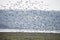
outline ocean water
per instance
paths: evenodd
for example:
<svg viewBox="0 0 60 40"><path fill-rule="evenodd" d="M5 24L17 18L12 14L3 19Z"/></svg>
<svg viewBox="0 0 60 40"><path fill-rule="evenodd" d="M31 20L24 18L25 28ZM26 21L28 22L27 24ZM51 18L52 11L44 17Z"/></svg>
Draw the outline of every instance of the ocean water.
<svg viewBox="0 0 60 40"><path fill-rule="evenodd" d="M11 32L11 29L15 31L17 31L17 30L21 32L22 29L23 31L22 32L26 31L27 32L42 32L40 31L44 32L42 31L47 32L60 32L60 11L50 11L36 10L0 10L0 32L5 32L3 31L4 29L6 33L7 29L9 31L10 30Z"/></svg>

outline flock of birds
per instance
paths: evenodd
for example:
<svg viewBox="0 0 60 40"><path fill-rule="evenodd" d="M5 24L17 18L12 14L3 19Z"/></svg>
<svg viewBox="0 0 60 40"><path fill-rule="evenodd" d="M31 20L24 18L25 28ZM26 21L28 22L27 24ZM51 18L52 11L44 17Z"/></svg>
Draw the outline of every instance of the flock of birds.
<svg viewBox="0 0 60 40"><path fill-rule="evenodd" d="M12 1L8 1L9 3L4 4L6 5L0 5L1 8L2 6L2 9L13 9L11 10L15 9L19 9L22 10L20 9L25 10L23 9L28 10L35 10L33 9L38 10L38 9L41 10L48 10L48 4L43 1L38 2L38 1L31 2L30 0L25 1L23 0L19 0L21 1L16 1L14 4L14 0L12 3Z"/></svg>
<svg viewBox="0 0 60 40"><path fill-rule="evenodd" d="M39 31L43 30L41 31L46 30L53 31L58 30L59 32L60 28L60 12L58 11L48 11L34 10L23 11L21 10L0 10L0 29L21 29L19 30L23 29L24 31L24 29L29 30L41 30Z"/></svg>
<svg viewBox="0 0 60 40"><path fill-rule="evenodd" d="M49 6L44 4L44 2L42 1L40 2L41 4L38 4L36 3L37 1L35 1L35 3L32 3L30 1L25 1L24 3L22 0L21 1L17 1L16 3L11 3L11 1L9 1L9 4L6 4L6 6L3 5L0 5L0 7L3 7L4 9L6 9L8 5L8 8L9 10L0 10L0 29L20 29L20 30L23 29L24 30L24 29L27 29L27 30L49 30L49 31L53 31L53 30L60 30L60 21L59 21L60 20L60 12L56 12L56 11L41 11L41 10L34 10L34 9L39 9L40 8L44 10L46 10L46 8L45 7L43 7L45 5L45 6ZM22 10L10 10L10 9L22 9ZM32 10L29 11L29 10L27 10L27 9L29 9L29 8L32 9ZM23 10L26 9L27 11ZM37 7L37 5L39 6ZM10 4L10 6L9 5ZM38 8L38 7L40 7ZM26 6L26 7L25 7Z"/></svg>

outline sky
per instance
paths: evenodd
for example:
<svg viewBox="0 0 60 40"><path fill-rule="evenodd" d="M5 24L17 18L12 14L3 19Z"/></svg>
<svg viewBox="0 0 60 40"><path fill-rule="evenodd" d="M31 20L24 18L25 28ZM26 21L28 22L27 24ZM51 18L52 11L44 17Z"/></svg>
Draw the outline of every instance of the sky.
<svg viewBox="0 0 60 40"><path fill-rule="evenodd" d="M35 10L33 9L38 10L59 10L60 12L60 0L0 0L0 9L25 9L32 10L30 9Z"/></svg>

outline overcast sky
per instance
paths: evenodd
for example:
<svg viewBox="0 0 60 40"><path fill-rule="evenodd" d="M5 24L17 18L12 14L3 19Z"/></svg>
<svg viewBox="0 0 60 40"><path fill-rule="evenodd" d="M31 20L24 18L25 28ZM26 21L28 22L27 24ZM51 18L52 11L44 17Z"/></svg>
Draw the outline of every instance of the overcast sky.
<svg viewBox="0 0 60 40"><path fill-rule="evenodd" d="M60 0L22 0L22 1L21 0L0 0L0 9L4 9L4 6L5 8L8 9L9 7L13 6L12 8L14 9L19 9L19 6L22 6L20 7L21 9L23 8L26 9L26 8L29 9L28 7L29 5L30 9L42 10L41 9L48 9L48 10L60 10ZM21 3L21 5L20 4L17 4L17 1ZM28 1L27 5L25 2ZM17 6L15 6L16 4L18 5L18 7ZM41 7L38 5L41 4ZM31 4L33 4L33 6ZM20 1L21 1L21 2ZM21 3L22 2L22 3ZM42 3L42 4L41 3ZM13 5L14 5L14 6ZM5 6L6 6L6 7ZM15 8L14 8L15 7Z"/></svg>

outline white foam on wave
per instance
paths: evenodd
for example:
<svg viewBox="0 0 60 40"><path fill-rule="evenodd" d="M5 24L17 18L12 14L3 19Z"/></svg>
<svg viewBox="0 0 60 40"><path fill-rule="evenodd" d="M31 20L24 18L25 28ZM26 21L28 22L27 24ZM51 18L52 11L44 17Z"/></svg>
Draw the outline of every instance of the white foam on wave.
<svg viewBox="0 0 60 40"><path fill-rule="evenodd" d="M43 30L45 31L35 30L26 30L25 28L25 30L13 29L0 29L0 32L23 32L34 33L60 33L60 31L47 31Z"/></svg>

